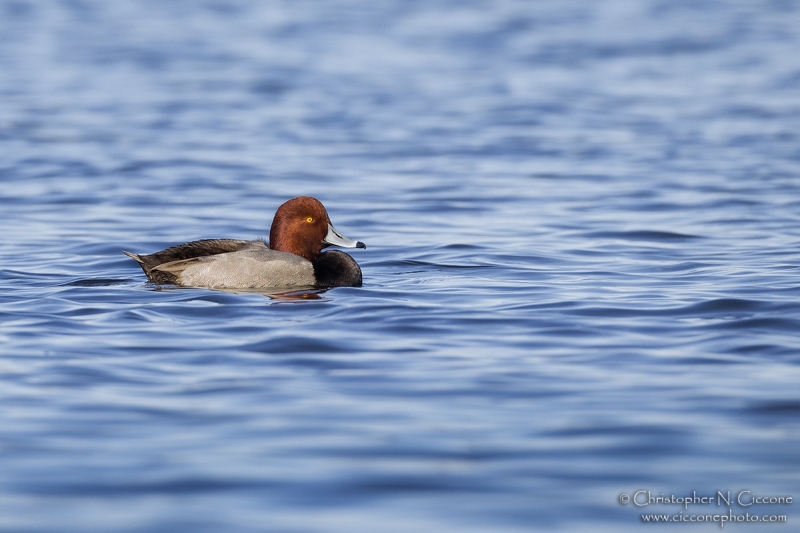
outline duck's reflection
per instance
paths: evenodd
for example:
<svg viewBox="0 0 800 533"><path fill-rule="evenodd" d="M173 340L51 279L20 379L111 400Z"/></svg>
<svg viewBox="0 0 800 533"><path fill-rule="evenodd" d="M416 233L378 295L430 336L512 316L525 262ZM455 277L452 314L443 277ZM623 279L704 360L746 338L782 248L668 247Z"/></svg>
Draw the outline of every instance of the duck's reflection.
<svg viewBox="0 0 800 533"><path fill-rule="evenodd" d="M294 302L317 300L321 300L323 296L330 288L310 288L296 288L288 289L284 288L266 289L243 290L211 289L216 292L231 294L259 294L274 300ZM171 285L156 285L152 290L160 292L161 291L186 290L187 287L183 287ZM209 290L206 288L199 288L204 289Z"/></svg>
<svg viewBox="0 0 800 533"><path fill-rule="evenodd" d="M292 302L303 301L318 300L322 299L322 295L329 289L311 289L313 290L284 292L269 294L263 294L271 299Z"/></svg>
<svg viewBox="0 0 800 533"><path fill-rule="evenodd" d="M259 294L268 297L269 299L290 302L296 302L316 300L322 299L322 295L328 291L328 288L316 288L310 287L308 288L293 288L289 290L285 288L246 290L242 290L232 291L223 289L218 291L233 294Z"/></svg>

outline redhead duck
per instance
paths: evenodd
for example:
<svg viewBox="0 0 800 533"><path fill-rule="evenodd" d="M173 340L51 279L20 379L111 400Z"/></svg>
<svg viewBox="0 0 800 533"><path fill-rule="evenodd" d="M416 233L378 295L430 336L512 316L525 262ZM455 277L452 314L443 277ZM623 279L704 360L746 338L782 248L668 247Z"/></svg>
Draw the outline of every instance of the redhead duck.
<svg viewBox="0 0 800 533"><path fill-rule="evenodd" d="M263 240L249 241L226 239L207 239L182 244L148 255L139 255L128 252L123 252L138 262L150 281L154 283L217 289L262 289L269 288L362 286L362 273L356 261L349 255L337 250L321 253L322 248L332 245L350 248L366 248L364 243L346 238L334 228L322 203L313 197L301 196L285 202L277 210L270 229L269 247Z"/></svg>

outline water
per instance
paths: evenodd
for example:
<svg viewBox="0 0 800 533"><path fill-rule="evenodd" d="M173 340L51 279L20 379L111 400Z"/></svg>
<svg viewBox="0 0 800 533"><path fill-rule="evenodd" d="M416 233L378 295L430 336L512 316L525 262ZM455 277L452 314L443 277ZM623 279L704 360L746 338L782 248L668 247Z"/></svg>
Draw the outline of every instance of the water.
<svg viewBox="0 0 800 533"><path fill-rule="evenodd" d="M620 505L617 498L645 489L656 495L726 492L800 496L800 68L800 11L794 2L510 2L337 2L28 2L0 1L0 455L0 530L11 532L402 532L644 531L641 513L786 515L790 525L727 524L725 530L793 530L800 517L792 505ZM341 232L369 246L351 253L363 267L364 288L340 288L298 299L151 286L122 249L145 253L197 238L266 236L276 206L301 193L320 197ZM715 523L683 523L680 531L713 531Z"/></svg>

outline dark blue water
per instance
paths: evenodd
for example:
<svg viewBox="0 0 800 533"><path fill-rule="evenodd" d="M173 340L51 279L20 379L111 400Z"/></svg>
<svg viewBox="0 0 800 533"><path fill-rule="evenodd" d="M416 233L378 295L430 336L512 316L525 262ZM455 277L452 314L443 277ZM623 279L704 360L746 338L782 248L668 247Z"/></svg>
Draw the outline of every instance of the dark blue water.
<svg viewBox="0 0 800 533"><path fill-rule="evenodd" d="M794 2L554 1L418 2L75 1L31 2L0 0L0 530L6 532L485 532L661 530L639 518L649 513L787 515L789 524L728 524L725 531L795 530L799 505L620 505L617 498L645 489L659 495L726 492L800 496L800 6ZM145 253L197 238L266 236L276 206L301 193L321 198L340 232L369 246L352 252L364 271L364 287L336 289L298 299L151 286L122 249ZM714 531L717 523L682 523L676 531Z"/></svg>

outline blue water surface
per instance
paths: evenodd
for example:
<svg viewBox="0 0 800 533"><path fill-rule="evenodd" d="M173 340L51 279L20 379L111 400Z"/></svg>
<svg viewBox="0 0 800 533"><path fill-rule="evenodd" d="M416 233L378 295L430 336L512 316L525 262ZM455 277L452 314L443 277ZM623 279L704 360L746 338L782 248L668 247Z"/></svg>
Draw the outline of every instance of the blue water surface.
<svg viewBox="0 0 800 533"><path fill-rule="evenodd" d="M642 513L784 515L787 524L728 524L724 531L793 531L800 520L798 505L620 505L619 497L648 489L654 495L727 494L800 495L800 4L788 1L408 1L0 1L0 529L4 532L487 532L661 530L642 522ZM276 206L301 193L320 198L340 232L369 246L351 252L364 270L364 286L282 297L153 286L122 250L146 253L198 238L267 236ZM714 531L718 523L675 524L681 532Z"/></svg>

